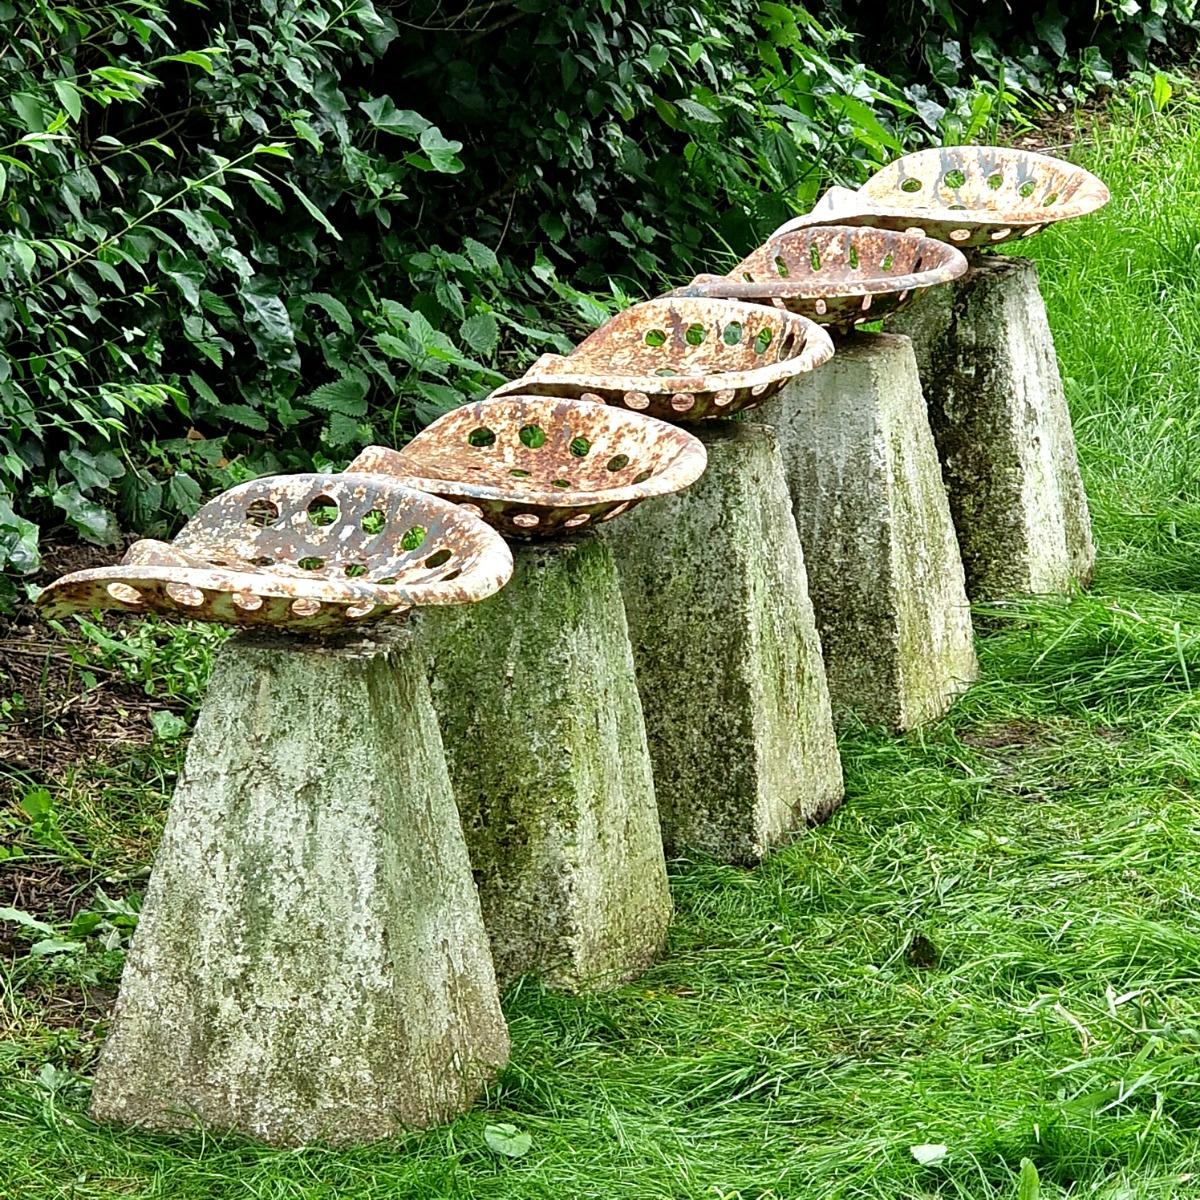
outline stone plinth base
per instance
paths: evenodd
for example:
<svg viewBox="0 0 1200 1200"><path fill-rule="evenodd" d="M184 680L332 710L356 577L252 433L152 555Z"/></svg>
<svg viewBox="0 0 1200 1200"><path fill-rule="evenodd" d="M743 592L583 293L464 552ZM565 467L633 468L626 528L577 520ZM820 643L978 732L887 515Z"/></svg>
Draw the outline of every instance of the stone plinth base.
<svg viewBox="0 0 1200 1200"><path fill-rule="evenodd" d="M509 1053L493 969L426 682L423 658L403 629L339 647L238 635L221 649L172 804L95 1082L91 1111L96 1118L162 1129L233 1129L274 1144L363 1142L448 1119L467 1108Z"/></svg>
<svg viewBox="0 0 1200 1200"><path fill-rule="evenodd" d="M1088 509L1078 467L1074 438L1034 262L1010 257L985 257L965 278L928 292L920 302L890 318L889 328L912 337L965 566L969 594L975 602L1025 594L1061 592L1090 581L1095 558Z"/></svg>
<svg viewBox="0 0 1200 1200"><path fill-rule="evenodd" d="M798 377L761 411L776 426L805 557L835 713L904 730L941 715L977 673L964 575L910 342L901 336L857 334L840 344L833 360L815 372Z"/></svg>
<svg viewBox="0 0 1200 1200"><path fill-rule="evenodd" d="M801 547L790 509L778 447L771 429L750 423L717 421L697 427L709 453L706 474L686 492L645 502L605 533L618 557L648 733L665 842L673 850L694 849L731 863L754 863L801 827L828 814L843 798L842 774Z"/></svg>
<svg viewBox="0 0 1200 1200"><path fill-rule="evenodd" d="M558 544L514 547L514 578L498 595L460 610L421 613L447 756L500 982L529 971L566 990L598 988L633 978L654 961L663 946L672 909L641 710L616 570L606 542L591 536Z"/></svg>

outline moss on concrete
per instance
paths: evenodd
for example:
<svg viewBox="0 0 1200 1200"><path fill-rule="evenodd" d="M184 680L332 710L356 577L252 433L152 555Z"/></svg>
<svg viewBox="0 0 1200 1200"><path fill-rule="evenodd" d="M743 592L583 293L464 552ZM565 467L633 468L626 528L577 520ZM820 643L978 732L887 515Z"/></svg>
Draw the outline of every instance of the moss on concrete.
<svg viewBox="0 0 1200 1200"><path fill-rule="evenodd" d="M975 602L1024 594L1061 592L1090 581L1095 556L1087 503L1078 468L1074 438L1034 262L1013 257L987 257L963 279L932 291L918 303L890 318L889 328L912 337L965 565L969 595Z"/></svg>
<svg viewBox="0 0 1200 1200"><path fill-rule="evenodd" d="M616 571L607 544L590 536L553 545L516 547L514 578L498 595L463 610L422 613L421 624L430 655L431 678L452 778L501 982L534 971L554 986L574 990L607 986L636 976L659 955L672 911L646 740Z"/></svg>
<svg viewBox="0 0 1200 1200"><path fill-rule="evenodd" d="M819 644L807 588L803 555L790 510L778 449L772 431L751 423L719 421L699 427L709 455L706 474L685 492L644 503L606 533L618 557L653 762L664 836L671 849L697 849L727 862L753 863L808 822L822 818L840 802L844 790Z"/></svg>
<svg viewBox="0 0 1200 1200"><path fill-rule="evenodd" d="M334 648L241 635L222 647L177 788L97 1074L91 1110L97 1118L157 1128L231 1128L272 1143L357 1142L390 1136L403 1127L441 1122L464 1110L507 1057L508 1040L482 921L425 680L423 658L402 629Z"/></svg>
<svg viewBox="0 0 1200 1200"><path fill-rule="evenodd" d="M761 411L777 427L825 657L834 714L905 730L941 714L977 672L963 570L925 410L911 344L906 337L867 334L845 339L831 363L792 382Z"/></svg>

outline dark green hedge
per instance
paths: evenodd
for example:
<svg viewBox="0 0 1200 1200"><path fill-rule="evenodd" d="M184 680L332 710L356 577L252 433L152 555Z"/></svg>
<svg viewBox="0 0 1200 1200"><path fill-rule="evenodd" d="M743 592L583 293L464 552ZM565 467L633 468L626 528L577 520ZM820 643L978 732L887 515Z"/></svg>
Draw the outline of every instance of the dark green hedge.
<svg viewBox="0 0 1200 1200"><path fill-rule="evenodd" d="M1192 32L1193 4L1184 0L1036 6L1018 21L997 5L847 0L807 8L762 0L605 0L585 5L538 0L413 0L390 8L363 0L222 0L205 5L171 0L26 4L0 6L0 444L0 566L25 573L37 567L39 532L66 526L93 542L113 542L122 528L165 532L214 490L257 473L342 463L368 438L396 443L443 410L480 395L544 349L561 348L614 307L743 251L832 180L855 182L897 152L932 140L987 140L1004 114L1054 91L1105 83L1114 72L1145 69L1156 43L1171 51Z"/></svg>

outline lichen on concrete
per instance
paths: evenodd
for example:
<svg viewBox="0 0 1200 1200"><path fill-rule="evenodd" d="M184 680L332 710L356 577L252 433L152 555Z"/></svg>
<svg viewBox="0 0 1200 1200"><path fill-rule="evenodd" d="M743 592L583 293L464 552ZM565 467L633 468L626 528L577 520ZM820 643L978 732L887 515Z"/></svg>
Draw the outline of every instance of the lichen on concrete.
<svg viewBox="0 0 1200 1200"><path fill-rule="evenodd" d="M968 591L973 601L996 600L1017 595L1062 592L1089 583L1095 558L1087 501L1078 467L1075 442L1034 262L1012 257L985 257L966 277L931 293L888 321L888 328L912 337L967 574Z"/></svg>
<svg viewBox="0 0 1200 1200"><path fill-rule="evenodd" d="M843 341L831 363L794 381L762 410L762 418L776 425L804 553L835 715L906 730L940 715L978 673L961 562L909 339L892 335L860 334Z"/></svg>
<svg viewBox="0 0 1200 1200"><path fill-rule="evenodd" d="M362 1142L447 1119L466 1109L508 1055L508 1042L486 938L427 688L423 658L402 628L346 645L316 645L242 633L222 647L176 791L97 1074L91 1110L96 1118L160 1129L230 1128L274 1144Z"/></svg>
<svg viewBox="0 0 1200 1200"><path fill-rule="evenodd" d="M657 958L664 944L671 906L645 733L616 570L607 544L595 536L555 544L516 546L514 576L502 593L460 611L422 612L420 624L430 658L433 695L441 720L448 761L500 982L534 972L550 985L569 990L595 989L633 978Z"/></svg>
<svg viewBox="0 0 1200 1200"><path fill-rule="evenodd" d="M664 836L672 851L698 850L726 862L754 863L809 822L823 818L842 800L843 784L819 642L807 588L803 555L791 511L773 431L752 423L717 421L697 428L709 454L706 474L686 492L646 502L607 532L619 564L649 738Z"/></svg>

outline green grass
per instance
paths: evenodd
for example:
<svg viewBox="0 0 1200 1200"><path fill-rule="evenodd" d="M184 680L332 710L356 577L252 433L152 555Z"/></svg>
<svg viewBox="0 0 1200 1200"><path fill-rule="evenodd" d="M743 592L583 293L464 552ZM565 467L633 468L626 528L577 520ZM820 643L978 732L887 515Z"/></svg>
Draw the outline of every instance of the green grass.
<svg viewBox="0 0 1200 1200"><path fill-rule="evenodd" d="M1115 202L1100 215L1048 231L1026 247L1038 258L1072 408L1102 556L1093 593L1066 601L1009 606L981 645L984 678L942 723L899 740L863 731L843 744L850 799L833 819L755 872L680 862L672 874L678 913L666 959L636 984L605 996L572 1000L523 984L505 999L513 1036L512 1063L481 1106L452 1125L371 1149L279 1152L226 1136L161 1137L93 1126L83 1113L96 1038L89 1009L64 1029L46 1024L52 998L69 988L112 987L121 947L16 962L1 983L11 1032L0 1053L0 1197L27 1200L163 1197L172 1200L356 1200L425 1197L669 1200L803 1198L1015 1197L1022 1158L1037 1165L1043 1197L1173 1198L1200 1190L1200 590L1200 126L1193 108L1160 119L1122 112L1081 155L1110 182ZM171 782L172 753L158 745L111 769L54 784L59 834L95 860L76 880L113 878L118 895L138 885ZM529 1154L509 1161L486 1148L483 1129L507 1121L533 1135ZM909 1148L932 1142L948 1147L941 1162L919 1166Z"/></svg>

